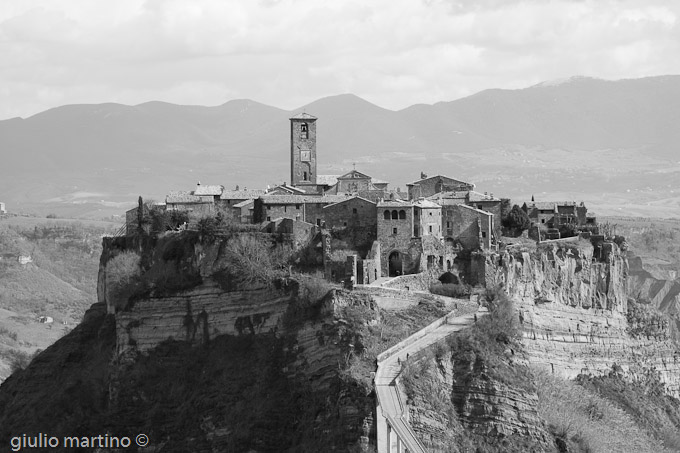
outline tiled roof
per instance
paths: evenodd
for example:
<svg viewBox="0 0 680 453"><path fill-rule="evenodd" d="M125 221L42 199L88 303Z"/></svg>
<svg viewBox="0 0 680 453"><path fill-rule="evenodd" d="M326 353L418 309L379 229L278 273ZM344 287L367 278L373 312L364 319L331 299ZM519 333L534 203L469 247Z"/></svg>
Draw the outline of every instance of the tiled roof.
<svg viewBox="0 0 680 453"><path fill-rule="evenodd" d="M452 181L461 185L468 185L474 187L474 184L461 181L456 179L441 175L437 175L435 176L429 177L417 180L407 184L407 186L423 183L421 182L435 179L439 179Z"/></svg>
<svg viewBox="0 0 680 453"><path fill-rule="evenodd" d="M527 206L530 210L534 208L540 210L554 210L555 208L556 203L554 202L526 202Z"/></svg>
<svg viewBox="0 0 680 453"><path fill-rule="evenodd" d="M264 190L255 189L257 190L244 190L222 191L220 198L221 200L240 199L254 199L260 196L265 194Z"/></svg>
<svg viewBox="0 0 680 453"><path fill-rule="evenodd" d="M252 199L248 199L231 206L234 208L241 208L254 204L254 200Z"/></svg>
<svg viewBox="0 0 680 453"><path fill-rule="evenodd" d="M348 197L344 195L326 195L322 196L302 195L264 195L259 197L265 204L293 204L316 203L328 204L346 200Z"/></svg>
<svg viewBox="0 0 680 453"><path fill-rule="evenodd" d="M490 201L498 202L502 201L498 198L485 194L474 191L470 191L468 192L469 196L469 201L471 202L484 201Z"/></svg>
<svg viewBox="0 0 680 453"><path fill-rule="evenodd" d="M407 201L401 200L383 200L385 201L380 201L376 204L378 208L387 207L412 207L413 203Z"/></svg>
<svg viewBox="0 0 680 453"><path fill-rule="evenodd" d="M371 176L369 176L356 170L353 170L343 175L339 176L338 175L338 179L371 179Z"/></svg>
<svg viewBox="0 0 680 453"><path fill-rule="evenodd" d="M211 196L218 196L222 194L225 186L219 185L197 185L195 192L194 190L194 195Z"/></svg>
<svg viewBox="0 0 680 453"><path fill-rule="evenodd" d="M425 199L420 199L416 201L415 200L414 205L419 207L422 208L438 208L442 207L438 204L432 201Z"/></svg>
<svg viewBox="0 0 680 453"><path fill-rule="evenodd" d="M329 208L329 207L337 205L353 200L358 199L375 205L376 203L373 202L367 199L360 196L353 196L343 200L324 206L323 209Z"/></svg>
<svg viewBox="0 0 680 453"><path fill-rule="evenodd" d="M563 201L559 202L556 202L557 206L563 207L567 206L572 207L570 206L575 206L578 204L574 201Z"/></svg>
<svg viewBox="0 0 680 453"><path fill-rule="evenodd" d="M305 112L292 116L290 119L314 120L318 119L318 118Z"/></svg>
<svg viewBox="0 0 680 453"><path fill-rule="evenodd" d="M461 208L471 210L477 213L486 215L487 216L493 216L493 213L492 213L482 210L466 205L462 204L456 206L458 206Z"/></svg>
<svg viewBox="0 0 680 453"><path fill-rule="evenodd" d="M442 192L434 194L426 198L429 200L437 203L442 206L447 206L459 204L464 204L467 200L467 191L451 191L447 192Z"/></svg>
<svg viewBox="0 0 680 453"><path fill-rule="evenodd" d="M166 197L166 203L200 203L204 201L201 198L192 194L191 192L187 191L171 191Z"/></svg>

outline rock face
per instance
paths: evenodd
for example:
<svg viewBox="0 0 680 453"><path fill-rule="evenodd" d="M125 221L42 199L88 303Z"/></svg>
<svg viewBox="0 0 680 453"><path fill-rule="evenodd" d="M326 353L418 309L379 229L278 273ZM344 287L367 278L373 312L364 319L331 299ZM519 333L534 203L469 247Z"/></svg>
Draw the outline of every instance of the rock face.
<svg viewBox="0 0 680 453"><path fill-rule="evenodd" d="M631 380L636 380L651 370L657 370L669 393L677 397L680 393L680 358L676 354L674 345L667 341L632 339L626 332L628 265L626 258L615 244L605 244L601 259L593 260L593 247L551 243L542 245L534 252L508 252L498 255L475 256L472 268L490 285L502 284L516 303L526 348L531 364L572 379L581 373L604 374L609 372L614 364L620 366Z"/></svg>
<svg viewBox="0 0 680 453"><path fill-rule="evenodd" d="M168 366L174 366L177 373L186 373L173 350L185 351L191 346L198 351L195 356L215 359L215 349L240 345L235 351L225 350L226 356L239 358L242 363L227 373L218 362L212 372L227 377L224 390L211 388L213 381L204 385L215 394L214 399L235 398L234 403L239 407L244 404L267 405L265 400L280 401L272 414L262 414L263 425L267 419L286 435L274 434L259 447L270 452L277 441L282 449L295 445L296 451L318 451L324 446L343 451L369 446L369 438L375 438L373 423L374 400L355 384L346 382L339 377L338 368L345 360L354 338L336 316L337 307L366 302L351 294L333 291L320 302L304 301L300 293L303 283L283 279L269 285L236 283L230 280L221 244L191 241L173 244L132 244L105 240L100 267L98 295L101 303L115 319L115 348L110 389L112 407L137 407L140 413L150 410L138 402L152 399L148 395L155 388L138 389L130 384L130 378L143 363L161 361ZM134 297L123 310L107 286L107 262L120 252L131 249L140 251L150 273L170 250L180 258L170 265L159 263L193 276L190 287L174 291L159 291L157 286ZM202 414L203 419L197 439L213 451L236 451L232 444L238 423L226 421L220 412L208 411ZM257 387L252 401L242 401L228 392L232 386L249 388ZM249 368L261 368L266 376L259 378L255 372L247 383L238 381L239 372ZM261 393L262 381L268 381L286 388L281 395L277 389L265 390L272 393L265 399ZM250 360L238 351L246 346L261 352ZM171 402L163 402L168 406L163 412L171 413L176 409ZM282 417L280 412L287 407L293 408ZM156 444L157 451L166 451L163 446ZM235 410L224 413L234 416ZM274 354L265 359L262 354ZM181 387L174 392L186 391Z"/></svg>
<svg viewBox="0 0 680 453"><path fill-rule="evenodd" d="M474 451L474 439L497 439L511 436L525 439L528 446L538 447L538 451L552 451L551 437L545 429L544 424L537 412L538 397L534 389L523 389L513 388L489 377L483 369L476 369L478 364L461 361L442 360L438 362L423 379L435 381L420 387L409 405L411 426L429 451L448 451L453 445L457 445L461 451ZM433 388L442 395L441 401L448 399L447 404L440 403L438 407L432 405L432 399L428 394ZM457 414L447 421L447 405Z"/></svg>
<svg viewBox="0 0 680 453"><path fill-rule="evenodd" d="M131 309L116 313L117 351L120 356L133 351L146 352L168 339L188 341L195 344L201 344L219 335L229 334L233 335L275 333L278 328L282 316L287 309L292 295L290 288L277 289L273 288L263 288L244 291L224 291L213 281L206 281L200 286L173 296L150 297L137 301Z"/></svg>

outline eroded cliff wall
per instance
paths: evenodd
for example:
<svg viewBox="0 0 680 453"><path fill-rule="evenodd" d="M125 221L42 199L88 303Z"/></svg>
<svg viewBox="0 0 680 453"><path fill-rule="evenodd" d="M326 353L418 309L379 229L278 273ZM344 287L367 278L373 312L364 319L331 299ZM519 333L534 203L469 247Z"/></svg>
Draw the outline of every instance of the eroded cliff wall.
<svg viewBox="0 0 680 453"><path fill-rule="evenodd" d="M523 335L524 344L532 364L569 378L573 378L581 373L602 374L610 372L614 364L619 365L630 379L641 379L649 372L658 372L669 393L677 397L680 393L680 359L672 342L630 338L626 331L628 262L614 243L607 243L601 258L593 259L593 247L579 243L553 243L543 244L533 251L506 251L501 254L479 255L473 257L472 269L485 279L487 286L502 284L509 295L515 300Z"/></svg>

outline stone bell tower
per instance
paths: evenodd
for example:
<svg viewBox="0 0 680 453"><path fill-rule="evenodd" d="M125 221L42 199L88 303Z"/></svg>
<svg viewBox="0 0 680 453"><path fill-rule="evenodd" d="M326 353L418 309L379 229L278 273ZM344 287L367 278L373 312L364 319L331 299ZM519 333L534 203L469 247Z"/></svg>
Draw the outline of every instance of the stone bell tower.
<svg viewBox="0 0 680 453"><path fill-rule="evenodd" d="M291 132L291 186L316 185L317 181L316 129L316 122L317 118L306 113L301 113L290 118Z"/></svg>

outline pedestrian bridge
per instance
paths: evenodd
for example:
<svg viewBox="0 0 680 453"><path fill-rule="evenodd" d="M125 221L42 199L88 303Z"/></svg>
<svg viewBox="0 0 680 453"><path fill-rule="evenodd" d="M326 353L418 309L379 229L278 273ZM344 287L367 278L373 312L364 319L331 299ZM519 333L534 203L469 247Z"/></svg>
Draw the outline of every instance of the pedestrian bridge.
<svg viewBox="0 0 680 453"><path fill-rule="evenodd" d="M425 453L426 449L416 436L409 423L409 416L405 395L399 384L399 376L402 370L402 365L408 360L415 360L427 348L450 335L463 329L473 324L477 317L487 314L485 310L463 316L455 317L451 314L441 318L407 338L378 356L378 368L375 379L375 385L377 397L376 423L377 427L377 453Z"/></svg>

